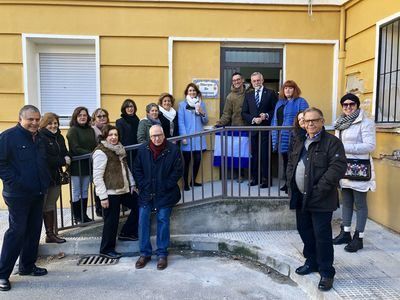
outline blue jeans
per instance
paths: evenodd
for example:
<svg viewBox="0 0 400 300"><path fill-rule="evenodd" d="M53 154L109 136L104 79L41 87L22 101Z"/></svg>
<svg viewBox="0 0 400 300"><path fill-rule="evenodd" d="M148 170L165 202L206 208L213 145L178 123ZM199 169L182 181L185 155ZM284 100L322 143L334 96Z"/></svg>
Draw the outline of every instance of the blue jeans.
<svg viewBox="0 0 400 300"><path fill-rule="evenodd" d="M157 241L156 239L157 246L156 255L159 257L164 257L168 256L167 248L169 247L170 239L170 233L169 229L170 223L170 217L172 209L171 207L167 208L163 208L157 209L156 213L157 221ZM152 208L149 204L145 206L139 206L139 236L140 256L152 256L152 248L150 240L151 226L151 212Z"/></svg>
<svg viewBox="0 0 400 300"><path fill-rule="evenodd" d="M77 202L81 199L88 198L88 192L90 181L90 176L71 176L72 192L73 199L72 200L73 202Z"/></svg>

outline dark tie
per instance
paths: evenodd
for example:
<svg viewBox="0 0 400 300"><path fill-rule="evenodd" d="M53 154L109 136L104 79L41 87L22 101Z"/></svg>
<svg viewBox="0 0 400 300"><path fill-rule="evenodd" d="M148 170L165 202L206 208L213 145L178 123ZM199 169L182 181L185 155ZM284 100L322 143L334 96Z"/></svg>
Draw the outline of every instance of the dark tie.
<svg viewBox="0 0 400 300"><path fill-rule="evenodd" d="M260 90L258 90L256 91L255 100L257 108L259 107L260 103L260 98L259 94Z"/></svg>

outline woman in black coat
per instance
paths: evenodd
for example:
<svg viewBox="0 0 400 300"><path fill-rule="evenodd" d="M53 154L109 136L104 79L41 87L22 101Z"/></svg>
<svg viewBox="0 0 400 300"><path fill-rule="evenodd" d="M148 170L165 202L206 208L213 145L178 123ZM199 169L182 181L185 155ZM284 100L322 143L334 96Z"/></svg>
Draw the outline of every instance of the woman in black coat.
<svg viewBox="0 0 400 300"><path fill-rule="evenodd" d="M120 133L120 141L122 145L126 146L131 145L138 144L137 136L138 126L140 120L136 114L137 110L137 106L135 102L131 99L127 99L122 103L121 110L121 118L116 120L116 126ZM136 149L127 153L128 166L131 168L136 155Z"/></svg>
<svg viewBox="0 0 400 300"><path fill-rule="evenodd" d="M45 197L43 209L43 216L46 232L46 243L63 243L67 240L58 237L55 233L54 229L56 213L56 202L60 195L61 189L61 178L60 174L63 166L70 165L71 159L66 148L65 141L59 129L59 117L53 113L45 113L39 125L41 138L45 141L48 167L51 177L51 182L47 193Z"/></svg>
<svg viewBox="0 0 400 300"><path fill-rule="evenodd" d="M159 98L158 104L159 106L159 118L164 132L165 138L176 137L174 136L179 136L178 119L177 111L174 108L175 98L170 94L166 93L162 93Z"/></svg>

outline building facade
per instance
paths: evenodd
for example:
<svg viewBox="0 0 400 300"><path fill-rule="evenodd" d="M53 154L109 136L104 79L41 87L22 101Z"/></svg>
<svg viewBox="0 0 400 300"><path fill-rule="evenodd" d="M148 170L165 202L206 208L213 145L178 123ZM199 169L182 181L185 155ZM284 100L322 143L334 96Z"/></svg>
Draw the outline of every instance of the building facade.
<svg viewBox="0 0 400 300"><path fill-rule="evenodd" d="M399 33L397 24L386 28L387 23L396 22L400 9L399 0L356 0L346 1L324 0L304 1L262 0L256 1L234 0L161 1L83 0L0 1L0 131L15 124L19 108L25 104L35 104L43 111L52 111L61 115L63 124L67 124L74 108L79 105L87 106L91 112L98 106L109 110L112 123L119 117L121 104L125 98L133 98L138 106L138 116L145 117L145 104L156 101L162 92L171 92L178 101L182 99L185 86L192 81L201 82L208 96L205 101L210 117L210 126L218 119L230 86L230 75L239 70L248 80L252 71L262 71L269 87L276 89L287 79L294 79L301 86L303 96L312 105L323 109L328 126L332 124L340 111L338 100L347 89L359 93L364 107L378 123L378 146L375 155L378 181L377 192L369 194L370 214L373 219L400 232L400 221L395 217L400 211L395 195L400 192L395 183L397 168L392 161L380 159L380 154L390 154L400 143L396 129L397 124L395 103L400 99L397 94L388 98L378 92L378 86L391 86L394 80L385 78L387 70L376 62L382 47L376 43L385 44L390 34L397 37L389 44L398 46L393 51L398 54ZM398 65L393 62L388 72L397 74ZM382 43L382 31L386 38ZM377 76L380 69L383 75Z"/></svg>

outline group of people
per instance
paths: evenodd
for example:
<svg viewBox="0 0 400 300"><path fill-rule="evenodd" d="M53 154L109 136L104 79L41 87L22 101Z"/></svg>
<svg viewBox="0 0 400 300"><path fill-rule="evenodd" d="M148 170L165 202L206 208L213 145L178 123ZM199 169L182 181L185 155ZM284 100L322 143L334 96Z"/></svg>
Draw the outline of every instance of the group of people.
<svg viewBox="0 0 400 300"><path fill-rule="evenodd" d="M341 98L342 113L335 123L335 136L325 131L323 112L315 107L310 108L306 100L300 96L302 91L294 81L288 80L282 86L278 95L264 87L262 74L256 72L251 75L251 88L247 88L240 73L233 73L231 91L226 100L223 113L216 126L224 126L228 125L239 126L247 125L254 126L293 126L293 130L272 131L272 149L282 155L285 184L281 187L282 191L289 192L290 208L296 210L297 229L304 244L303 254L306 259L304 265L296 269L297 274L304 275L319 271L321 277L318 288L323 291L331 290L333 284L335 272L333 265L334 257L333 245L346 244L345 251L356 252L363 248L364 231L368 215L367 192L376 190L375 177L372 158L370 153L374 151L376 143L375 124L360 107L360 100L356 95L349 93ZM268 136L265 131L259 135L256 130L252 137L251 149L252 161L252 179L250 185L260 184L261 188L269 187L271 183L268 173ZM354 178L345 175L351 172L352 164L351 159L369 161L369 175L364 178ZM342 201L342 221L340 233L332 240L332 212L339 207L338 187L339 187ZM357 219L354 235L350 235L354 205ZM257 153L260 145L261 153ZM256 175L261 174L261 179Z"/></svg>
<svg viewBox="0 0 400 300"><path fill-rule="evenodd" d="M19 124L0 134L0 177L3 181L3 197L9 209L10 225L5 235L0 260L0 291L11 289L9 278L17 258L20 257L19 274L37 276L46 275L48 270L35 266L43 217L46 231L46 243L64 243L65 239L58 237L55 232L56 214L56 202L60 194L62 169L70 169L72 190L71 207L75 223L83 223L93 221L87 214L89 184L92 175L96 196L96 213L105 218L99 255L113 259L123 256L115 250L121 204L131 211L117 239L124 241L134 241L139 239L140 255L135 267L141 269L151 260L152 250L150 239L150 216L152 211L156 211L157 227L157 269L162 270L168 266L169 225L172 208L181 197L178 181L183 176L185 190L201 185L196 179L206 142L204 137L186 137L191 134L201 132L208 121L208 114L199 89L194 83L189 83L184 92L185 98L174 110L175 98L166 92L160 95L158 103L151 103L146 106L146 117L140 121L136 114L138 108L133 100L126 98L121 107L121 118L116 121L116 126L110 124L107 110L99 108L90 116L86 107L78 107L74 110L67 135L68 151L60 131L59 117L53 113L45 113L42 118L38 109L31 105L24 106L19 113ZM333 244L346 244L345 251L353 252L362 249L365 225L368 214L366 192L376 189L371 154L375 146L375 127L361 108L358 97L347 93L340 101L343 111L335 126L335 136L325 131L323 112L316 108L309 108L297 84L290 79L282 85L279 95L264 86L263 74L256 72L251 75L251 88L247 88L242 75L236 72L232 76L232 88L226 100L223 113L216 126L280 126L294 125L293 130L272 131L272 148L282 155L286 184L280 189L289 193L291 209L296 209L297 228L304 243L305 264L295 270L298 275L319 271L321 278L318 288L328 290L332 287L335 270L333 266ZM271 185L268 168L269 136L266 131L253 131L251 147L252 161L252 177L249 184L265 188ZM349 158L367 159L371 161L372 175L366 180L343 179L347 171ZM331 213L339 207L338 189L340 185L343 203L343 222L340 234L332 240ZM357 209L357 224L354 236L350 232L354 204ZM93 164L88 160L71 160L74 156L91 154ZM143 144L128 155L124 145ZM178 143L165 140L176 136L184 136Z"/></svg>

